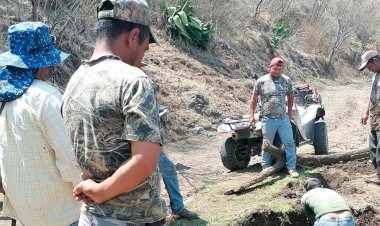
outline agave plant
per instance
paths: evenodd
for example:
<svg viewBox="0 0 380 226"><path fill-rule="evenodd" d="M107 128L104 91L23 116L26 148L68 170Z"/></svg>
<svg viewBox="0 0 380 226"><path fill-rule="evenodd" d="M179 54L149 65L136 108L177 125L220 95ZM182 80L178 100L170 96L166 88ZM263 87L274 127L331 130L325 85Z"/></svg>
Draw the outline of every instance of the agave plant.
<svg viewBox="0 0 380 226"><path fill-rule="evenodd" d="M272 41L272 45L273 45L275 49L280 49L282 45L284 39L288 37L289 35L288 29L287 26L283 20L279 21L275 30L274 35L271 41Z"/></svg>
<svg viewBox="0 0 380 226"><path fill-rule="evenodd" d="M195 12L193 8L190 4L190 0L184 0L180 6L174 7L168 7L164 2L160 6L161 10L165 12L166 14L168 24L168 28L170 31L170 35L172 39L179 39L183 41L188 44L197 46L203 49L206 49L211 36L212 30L212 25L208 22L206 23L201 21L200 19L196 17Z"/></svg>

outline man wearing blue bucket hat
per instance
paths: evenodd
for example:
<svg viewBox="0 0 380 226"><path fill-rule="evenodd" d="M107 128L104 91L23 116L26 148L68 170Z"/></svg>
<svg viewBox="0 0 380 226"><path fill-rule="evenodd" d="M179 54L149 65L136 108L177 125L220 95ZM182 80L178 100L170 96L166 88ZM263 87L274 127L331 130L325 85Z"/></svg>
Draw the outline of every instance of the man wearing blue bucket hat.
<svg viewBox="0 0 380 226"><path fill-rule="evenodd" d="M72 197L72 188L81 181L79 168L76 162L68 134L60 112L61 104L61 95L58 90L46 82L50 77L50 69L67 58L69 55L54 48L54 41L48 30L48 26L40 22L23 22L12 26L8 29L8 41L9 51L0 55L0 84L0 100L1 104L0 117L0 158L2 182L5 192L3 214L19 219L25 225L57 225L67 226L78 220L80 208Z"/></svg>
<svg viewBox="0 0 380 226"><path fill-rule="evenodd" d="M156 96L156 87L153 82L140 68L144 54L149 48L149 44L157 41L150 28L151 24L150 10L145 0L102 0L97 9L97 37L93 54L89 60L84 62L71 78L64 93L62 109L63 117L69 130L79 164L83 172L82 176L84 180L74 190L75 200L84 201L78 225L126 225L131 226L142 225L157 226L165 224L166 210L165 202L160 196L160 175L157 169L157 164L160 154L162 142Z"/></svg>

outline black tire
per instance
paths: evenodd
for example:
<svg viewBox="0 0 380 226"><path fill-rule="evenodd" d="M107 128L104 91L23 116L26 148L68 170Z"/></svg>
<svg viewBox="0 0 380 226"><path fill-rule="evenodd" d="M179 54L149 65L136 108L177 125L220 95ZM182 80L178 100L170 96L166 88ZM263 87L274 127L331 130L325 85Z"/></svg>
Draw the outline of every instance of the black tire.
<svg viewBox="0 0 380 226"><path fill-rule="evenodd" d="M316 122L314 125L314 143L313 143L316 156L317 155L324 155L328 154L328 139L326 123L323 121L319 121L321 122Z"/></svg>
<svg viewBox="0 0 380 226"><path fill-rule="evenodd" d="M250 159L250 155L246 149L247 141L245 140L238 140L236 141L229 137L222 146L220 151L221 157L222 162L225 167L231 171L246 168L249 163Z"/></svg>

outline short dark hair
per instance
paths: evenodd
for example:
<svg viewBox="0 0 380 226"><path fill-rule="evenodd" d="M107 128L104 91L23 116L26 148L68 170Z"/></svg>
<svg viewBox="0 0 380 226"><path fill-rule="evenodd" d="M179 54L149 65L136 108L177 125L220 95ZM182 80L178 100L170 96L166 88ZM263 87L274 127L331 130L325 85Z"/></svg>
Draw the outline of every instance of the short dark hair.
<svg viewBox="0 0 380 226"><path fill-rule="evenodd" d="M304 186L305 190L308 191L313 189L322 187L321 182L318 178L310 178L305 181Z"/></svg>
<svg viewBox="0 0 380 226"><path fill-rule="evenodd" d="M97 23L96 32L97 30L97 37L104 37L109 41L110 41L125 32L128 32L137 27L140 31L138 38L139 45L140 44L142 44L145 39L146 38L150 36L150 30L148 26L143 25L130 22L116 19L99 19Z"/></svg>

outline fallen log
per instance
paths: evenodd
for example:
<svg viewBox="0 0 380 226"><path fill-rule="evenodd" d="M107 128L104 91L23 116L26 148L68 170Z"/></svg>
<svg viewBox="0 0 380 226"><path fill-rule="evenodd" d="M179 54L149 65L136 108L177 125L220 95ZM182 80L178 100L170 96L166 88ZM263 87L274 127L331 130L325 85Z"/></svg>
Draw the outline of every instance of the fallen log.
<svg viewBox="0 0 380 226"><path fill-rule="evenodd" d="M228 195L229 195L241 192L253 185L261 182L267 178L268 177L280 171L284 168L285 168L286 162L286 156L284 151L272 145L268 142L269 141L265 139L263 140L263 144L262 146L263 150L270 154L276 159L276 163L270 167L267 168L263 170L258 174L254 176L251 180L234 189L227 191L223 194Z"/></svg>
<svg viewBox="0 0 380 226"><path fill-rule="evenodd" d="M272 166L262 171L247 182L244 183L238 187L227 191L223 194L228 195L235 194L243 191L249 187L253 185L261 182L270 176L280 171L285 168L286 162L286 156L284 151L272 145L264 138L262 147L264 151L270 154L276 159L276 163ZM353 160L369 158L369 148L363 148L357 150L326 155L315 155L297 156L297 163L301 165L315 166L319 166L332 164L342 162L353 161Z"/></svg>
<svg viewBox="0 0 380 226"><path fill-rule="evenodd" d="M319 166L332 164L342 162L346 162L361 159L369 158L369 149L367 148L364 148L360 149L351 151L335 153L334 154L322 155L315 155L297 156L297 164L303 165L314 166Z"/></svg>

